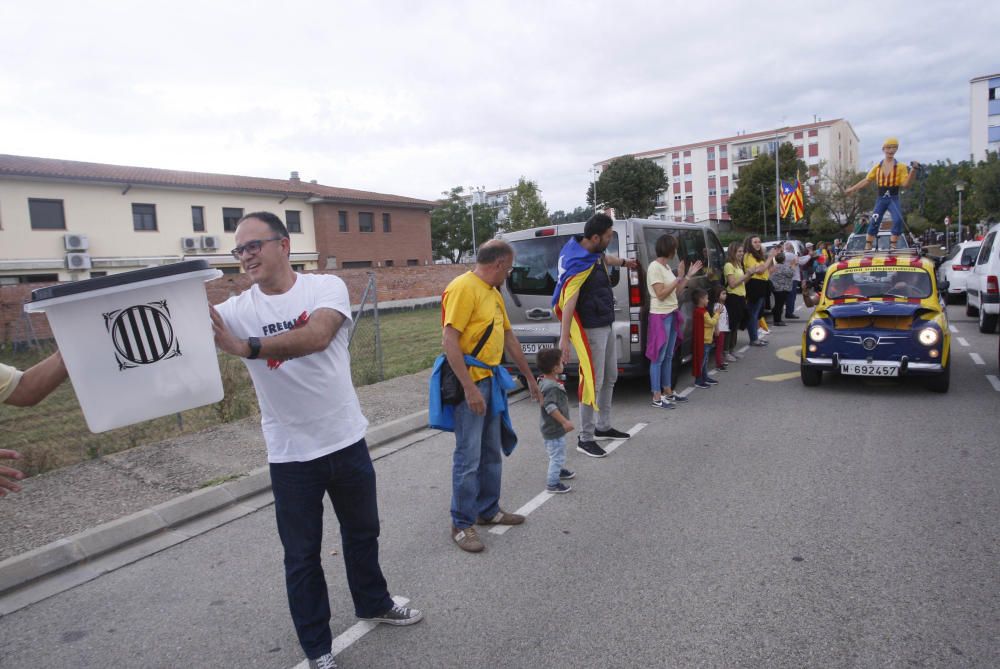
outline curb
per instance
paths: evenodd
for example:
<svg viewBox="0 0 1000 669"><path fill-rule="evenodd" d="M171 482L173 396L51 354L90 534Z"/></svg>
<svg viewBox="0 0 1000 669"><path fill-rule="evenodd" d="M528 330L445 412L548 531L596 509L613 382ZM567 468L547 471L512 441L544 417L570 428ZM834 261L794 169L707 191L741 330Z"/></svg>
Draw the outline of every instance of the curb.
<svg viewBox="0 0 1000 669"><path fill-rule="evenodd" d="M189 493L147 509L86 530L0 562L0 616L94 578L100 575L266 506L272 501L269 493L271 486L268 466L262 466L235 480ZM369 429L366 438L370 450L428 427L428 411L424 410ZM120 560L108 560L108 554L141 542L149 542L148 550L138 550ZM43 578L66 573L65 586L46 587L38 582ZM177 528L199 518L217 521L203 523L192 532ZM40 592L32 594L22 591L36 587ZM217 518L207 519L208 514L216 514Z"/></svg>

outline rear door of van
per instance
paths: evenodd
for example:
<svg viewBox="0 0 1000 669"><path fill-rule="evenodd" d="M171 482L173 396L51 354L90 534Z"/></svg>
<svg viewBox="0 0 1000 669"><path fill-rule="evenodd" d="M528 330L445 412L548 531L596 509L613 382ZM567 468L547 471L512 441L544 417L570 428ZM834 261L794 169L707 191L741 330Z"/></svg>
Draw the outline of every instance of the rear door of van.
<svg viewBox="0 0 1000 669"><path fill-rule="evenodd" d="M536 369L535 356L540 349L558 345L560 327L552 302L558 274L558 260L561 249L573 235L583 234L584 223L572 223L501 234L501 238L513 247L515 256L513 270L501 290L512 328L530 365ZM629 355L628 288L626 275L617 267L608 267L616 301L614 330L618 344L618 358L620 363L627 360ZM615 233L607 250L609 255L620 255L624 246L626 226L624 221L615 221ZM571 351L567 373L575 374L576 366L575 352ZM505 364L513 364L509 357L505 357Z"/></svg>

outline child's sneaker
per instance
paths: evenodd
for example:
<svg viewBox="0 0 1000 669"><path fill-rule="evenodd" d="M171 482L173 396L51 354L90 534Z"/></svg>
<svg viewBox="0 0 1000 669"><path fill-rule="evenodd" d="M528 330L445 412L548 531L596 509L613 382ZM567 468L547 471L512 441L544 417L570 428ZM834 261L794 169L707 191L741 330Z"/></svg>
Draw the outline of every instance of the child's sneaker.
<svg viewBox="0 0 1000 669"><path fill-rule="evenodd" d="M572 489L571 487L566 485L561 482L557 482L554 486L547 486L546 491L552 494L561 494L570 492Z"/></svg>
<svg viewBox="0 0 1000 669"><path fill-rule="evenodd" d="M666 396L667 400L675 404L680 403L689 402L688 397L679 395L676 393Z"/></svg>
<svg viewBox="0 0 1000 669"><path fill-rule="evenodd" d="M575 478L575 472L564 468L561 468L559 476L560 480L569 480Z"/></svg>
<svg viewBox="0 0 1000 669"><path fill-rule="evenodd" d="M709 385L718 385L719 383L720 382L710 377L706 377L705 381L703 381Z"/></svg>
<svg viewBox="0 0 1000 669"><path fill-rule="evenodd" d="M711 388L711 385L702 381L697 381L694 383L694 387L702 389L706 389Z"/></svg>
<svg viewBox="0 0 1000 669"><path fill-rule="evenodd" d="M652 401L651 404L654 407L666 409L674 409L675 405L664 397L661 397L661 399Z"/></svg>
<svg viewBox="0 0 1000 669"><path fill-rule="evenodd" d="M739 360L738 359L733 353L727 353L725 356L725 360L729 363L735 362Z"/></svg>
<svg viewBox="0 0 1000 669"><path fill-rule="evenodd" d="M722 364L724 365L715 368L716 373L717 372L727 372L728 370L728 365L726 364Z"/></svg>

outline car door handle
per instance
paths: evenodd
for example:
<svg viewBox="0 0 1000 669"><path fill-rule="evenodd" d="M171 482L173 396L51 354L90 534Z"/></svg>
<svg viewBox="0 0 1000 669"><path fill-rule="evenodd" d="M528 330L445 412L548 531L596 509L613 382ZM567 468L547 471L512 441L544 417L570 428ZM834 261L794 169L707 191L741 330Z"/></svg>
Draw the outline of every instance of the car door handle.
<svg viewBox="0 0 1000 669"><path fill-rule="evenodd" d="M526 312L526 317L531 320L548 320L552 318L552 309L547 309L535 308L537 309L532 309Z"/></svg>

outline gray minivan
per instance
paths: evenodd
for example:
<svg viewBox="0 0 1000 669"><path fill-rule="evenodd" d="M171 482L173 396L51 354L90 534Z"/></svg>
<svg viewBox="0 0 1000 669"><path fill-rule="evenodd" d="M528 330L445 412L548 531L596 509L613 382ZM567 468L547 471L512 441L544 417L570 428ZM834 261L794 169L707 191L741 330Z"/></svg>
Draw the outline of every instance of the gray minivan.
<svg viewBox="0 0 1000 669"><path fill-rule="evenodd" d="M668 233L676 236L679 242L677 254L670 263L675 272L680 259L703 261L704 267L679 296L684 321L682 345L675 357L674 373L675 379L680 362L689 362L691 357L691 290L699 287L707 290L712 283L721 283L725 252L715 232L708 225L679 223L649 219L629 219L614 221L614 235L608 249L609 254L638 260L639 270L609 267L615 299L616 319L613 328L617 344L619 375L627 378L648 374L648 361L645 356L646 326L649 303L645 269L655 258L655 243L661 235ZM571 236L582 234L585 224L581 222L548 226L501 234L500 238L510 243L515 252L514 267L501 290L511 323L529 362L533 367L537 350L558 344L560 326L551 303L557 277L557 267L560 250ZM565 371L570 375L577 374L576 354L571 351L571 360ZM505 359L504 364L515 374L516 368L511 360Z"/></svg>

